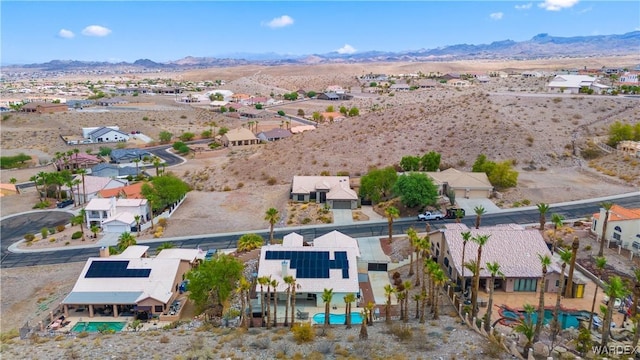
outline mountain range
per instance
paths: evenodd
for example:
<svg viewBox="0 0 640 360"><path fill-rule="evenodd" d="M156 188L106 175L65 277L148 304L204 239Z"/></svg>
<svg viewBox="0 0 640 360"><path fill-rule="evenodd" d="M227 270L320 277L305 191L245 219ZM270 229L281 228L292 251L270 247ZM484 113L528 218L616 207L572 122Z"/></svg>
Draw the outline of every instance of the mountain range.
<svg viewBox="0 0 640 360"><path fill-rule="evenodd" d="M496 41L489 44L460 44L431 49L423 49L397 52L375 51L358 52L350 54L342 54L335 52L298 56L270 53L258 54L240 53L227 55L223 57L196 57L188 56L178 60L166 62L158 62L148 59L139 59L132 63L122 62L117 63L67 60L54 60L46 63L36 64L2 66L5 70L16 68L40 71L56 71L95 70L101 68L107 68L123 70L183 70L200 68L234 66L251 64L268 65L342 63L387 62L478 60L484 59L497 60L501 59L524 60L565 57L584 57L630 55L637 54L640 47L640 30L623 34L564 37L558 37L547 34L538 34L529 40L518 42L511 40Z"/></svg>

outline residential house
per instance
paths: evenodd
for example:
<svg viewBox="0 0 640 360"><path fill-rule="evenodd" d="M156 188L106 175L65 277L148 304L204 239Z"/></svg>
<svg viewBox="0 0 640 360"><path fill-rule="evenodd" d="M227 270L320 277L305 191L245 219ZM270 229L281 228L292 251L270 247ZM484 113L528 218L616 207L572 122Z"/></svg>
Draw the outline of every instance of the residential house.
<svg viewBox="0 0 640 360"><path fill-rule="evenodd" d="M120 98L104 98L102 99L96 100L96 104L99 106L107 106L105 107L120 105L128 104L129 103L127 100Z"/></svg>
<svg viewBox="0 0 640 360"><path fill-rule="evenodd" d="M345 93L345 90L339 85L329 85L325 90L325 92L330 93L335 93L339 95Z"/></svg>
<svg viewBox="0 0 640 360"><path fill-rule="evenodd" d="M0 183L0 197L3 197L9 195L15 195L19 193L16 186L14 184L10 184Z"/></svg>
<svg viewBox="0 0 640 360"><path fill-rule="evenodd" d="M315 130L317 128L313 125L301 125L297 126L294 126L290 128L291 133L296 134L301 133L305 131Z"/></svg>
<svg viewBox="0 0 640 360"><path fill-rule="evenodd" d="M100 226L105 233L116 233L120 234L126 232L135 231L137 224L134 217L139 215L142 223L150 220L150 209L147 199L117 199L115 196L110 198L93 198L85 207L86 222L89 227L94 226Z"/></svg>
<svg viewBox="0 0 640 360"><path fill-rule="evenodd" d="M431 79L421 79L417 80L417 86L424 89L425 88L435 88L438 84L439 83L435 80Z"/></svg>
<svg viewBox="0 0 640 360"><path fill-rule="evenodd" d="M241 104L248 106L253 106L257 104L260 104L265 105L269 99L270 98L265 97L255 96L251 96L250 98L241 100Z"/></svg>
<svg viewBox="0 0 640 360"><path fill-rule="evenodd" d="M179 294L179 286L186 274L197 262L191 259L199 259L204 256L203 252L197 249L164 249L154 258L147 257L148 246L135 245L127 248L121 254L109 256L108 249L101 248L101 257L93 257L88 259L79 277L71 291L62 302L64 314L68 317L72 308L88 308L88 317L92 318L98 314L116 317L124 315L139 316L145 313L142 318L150 318L155 315L161 317L170 314L170 306Z"/></svg>
<svg viewBox="0 0 640 360"><path fill-rule="evenodd" d="M130 176L134 177L141 173L142 169L138 168L137 170L135 166L127 166L121 167L115 164L105 163L101 163L91 168L90 174L97 177L116 178L122 179L127 178Z"/></svg>
<svg viewBox="0 0 640 360"><path fill-rule="evenodd" d="M170 94L181 94L184 90L183 88L165 87L161 88L155 88L154 91L157 94L165 95Z"/></svg>
<svg viewBox="0 0 640 360"><path fill-rule="evenodd" d="M635 85L639 84L638 73L632 72L626 72L621 75L620 76L618 81L622 84L628 84Z"/></svg>
<svg viewBox="0 0 640 360"><path fill-rule="evenodd" d="M284 237L282 244L265 245L261 248L258 272L258 277L265 276L277 281L276 291L278 295L277 301L283 305L286 300L287 285L283 279L287 276L291 276L296 279L296 301L297 307L322 307L322 295L325 289L333 289L333 299L341 299L348 294L359 294L357 260L360 255L358 244L355 239L336 231L332 231L313 240L313 246L303 246L303 236L296 233L290 233ZM261 294L260 285L256 285L256 293Z"/></svg>
<svg viewBox="0 0 640 360"><path fill-rule="evenodd" d="M270 130L261 132L257 135L258 139L262 140L263 141L275 141L292 136L292 134L290 130L279 128L275 128Z"/></svg>
<svg viewBox="0 0 640 360"><path fill-rule="evenodd" d="M640 141L634 141L624 140L626 141L622 141L617 145L617 149L621 152L626 156L631 156L635 157L640 158Z"/></svg>
<svg viewBox="0 0 640 360"><path fill-rule="evenodd" d="M137 183L116 188L106 189L99 191L98 196L100 198L111 198L111 197L127 199L143 199L144 197L142 194L142 186L146 182L135 182Z"/></svg>
<svg viewBox="0 0 640 360"><path fill-rule="evenodd" d="M389 90L394 91L408 91L410 90L410 86L408 84L404 83L398 83L391 85L389 88Z"/></svg>
<svg viewBox="0 0 640 360"><path fill-rule="evenodd" d="M521 73L521 76L525 78L539 78L544 76L545 75L541 72L537 71L525 71Z"/></svg>
<svg viewBox="0 0 640 360"><path fill-rule="evenodd" d="M453 78L447 81L447 85L457 87L468 87L471 85L470 81L466 80Z"/></svg>
<svg viewBox="0 0 640 360"><path fill-rule="evenodd" d="M341 120L347 119L345 115L339 112L324 112L320 113L322 117L325 121L334 122L343 121Z"/></svg>
<svg viewBox="0 0 640 360"><path fill-rule="evenodd" d="M150 89L141 87L125 87L123 88L116 88L116 93L120 95L124 95L133 96L137 94L150 94L154 92Z"/></svg>
<svg viewBox="0 0 640 360"><path fill-rule="evenodd" d="M340 96L337 93L333 92L328 92L326 93L322 93L318 95L317 94L317 99L323 100L327 100L334 101L340 100Z"/></svg>
<svg viewBox="0 0 640 360"><path fill-rule="evenodd" d="M548 92L553 92L575 94L579 93L581 88L587 88L599 92L608 89L609 87L596 82L598 78L585 75L557 75L547 85Z"/></svg>
<svg viewBox="0 0 640 360"><path fill-rule="evenodd" d="M222 144L227 147L232 146L236 146L253 145L258 143L259 141L253 132L245 128L241 127L240 128L232 129L222 136L221 139Z"/></svg>
<svg viewBox="0 0 640 360"><path fill-rule="evenodd" d="M460 79L460 74L456 73L448 73L438 77L442 80L446 80L446 81L454 79Z"/></svg>
<svg viewBox="0 0 640 360"><path fill-rule="evenodd" d="M440 240L432 240L432 249L438 260L454 283L462 284L462 258L463 242L462 233L471 231L472 237L485 234L490 236L482 251L482 263L498 262L504 276L496 278L495 288L507 292L537 292L542 272L542 267L539 256L551 255L550 251L541 234L537 229L526 229L520 225L512 224L469 229L465 224L445 224ZM467 241L465 249L465 262L476 258L478 246L474 241ZM547 292L556 292L557 288L555 280L559 278L559 274L548 274L545 286ZM480 288L486 288L491 275L485 266L482 266L480 272ZM465 277L467 284L471 285L472 275L471 271L465 270Z"/></svg>
<svg viewBox="0 0 640 360"><path fill-rule="evenodd" d="M62 112L68 111L68 106L63 103L55 103L35 102L31 102L22 106L20 109L21 112L35 113L42 114Z"/></svg>
<svg viewBox="0 0 640 360"><path fill-rule="evenodd" d="M80 175L76 175L74 179L80 180L81 182L78 186L74 186L70 188L65 185L60 190L73 193L73 198L78 200L81 203L86 203L97 196L99 191L105 189L117 188L128 184L128 181L123 179L116 179L93 176L88 175L84 176L84 184L82 183L82 178Z"/></svg>
<svg viewBox="0 0 640 360"><path fill-rule="evenodd" d="M388 76L385 74L380 74L368 73L370 74L366 74L361 77L362 80L372 82L386 81L388 80Z"/></svg>
<svg viewBox="0 0 640 360"><path fill-rule="evenodd" d="M130 136L126 133L119 130L110 129L110 128L103 127L89 133L88 137L91 141L95 143L110 142L124 142L128 141Z"/></svg>
<svg viewBox="0 0 640 360"><path fill-rule="evenodd" d="M82 109L85 107L93 105L96 102L92 100L86 100L83 99L79 100L68 100L66 103L68 109Z"/></svg>
<svg viewBox="0 0 640 360"><path fill-rule="evenodd" d="M626 249L630 249L635 252L640 251L640 208L626 208L619 205L613 205L609 211L606 233L604 237L607 242L612 242ZM591 230L597 237L598 239L602 238L605 214L605 209L602 207L598 213L593 214L593 220Z"/></svg>
<svg viewBox="0 0 640 360"><path fill-rule="evenodd" d="M103 162L103 160L97 156L79 152L81 153L75 153L70 156L56 160L55 165L58 171L65 170L87 169Z"/></svg>
<svg viewBox="0 0 640 360"><path fill-rule="evenodd" d="M227 102L231 101L232 98L234 94L233 92L229 90L217 89L215 90L207 91L207 92L203 94L208 98L212 95L218 94L222 95L223 99L223 101Z"/></svg>
<svg viewBox="0 0 640 360"><path fill-rule="evenodd" d="M212 110L216 111L220 111L221 108L226 106L229 103L226 101L215 100L210 102L210 106Z"/></svg>
<svg viewBox="0 0 640 360"><path fill-rule="evenodd" d="M355 209L358 205L358 197L355 191L350 188L349 176L293 176L290 200L297 202L307 202L326 203L331 209Z"/></svg>
<svg viewBox="0 0 640 360"><path fill-rule="evenodd" d="M241 101L249 99L251 96L247 94L241 93L236 93L232 95L231 98L233 102L240 103Z"/></svg>
<svg viewBox="0 0 640 360"><path fill-rule="evenodd" d="M270 115L265 110L261 109L257 109L253 107L243 107L237 110L239 115L243 117L252 119L257 118L263 118Z"/></svg>
<svg viewBox="0 0 640 360"><path fill-rule="evenodd" d="M130 163L134 160L142 160L146 158L150 159L154 156L150 152L142 149L113 149L110 155L111 163L121 164L122 163Z"/></svg>
<svg viewBox="0 0 640 360"><path fill-rule="evenodd" d="M489 198L494 189L485 172L465 172L457 170L452 167L443 171L431 172L425 173L438 185L439 191L439 195L446 195L449 190L454 190L457 198Z"/></svg>

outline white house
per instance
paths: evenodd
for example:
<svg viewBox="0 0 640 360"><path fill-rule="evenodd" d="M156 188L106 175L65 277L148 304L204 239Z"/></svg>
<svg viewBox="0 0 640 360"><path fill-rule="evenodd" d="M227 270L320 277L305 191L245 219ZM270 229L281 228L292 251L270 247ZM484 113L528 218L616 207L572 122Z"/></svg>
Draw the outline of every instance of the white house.
<svg viewBox="0 0 640 360"><path fill-rule="evenodd" d="M624 74L620 75L619 80L620 83L631 84L638 84L639 80L638 79L638 73L632 72L625 72Z"/></svg>
<svg viewBox="0 0 640 360"><path fill-rule="evenodd" d="M609 87L605 85L597 83L597 78L586 75L557 75L546 85L549 92L576 94L579 93L580 89L585 87L593 90L597 92L608 89Z"/></svg>
<svg viewBox="0 0 640 360"><path fill-rule="evenodd" d="M150 220L150 211L147 199L118 199L112 197L110 198L94 198L86 205L85 209L86 223L90 226L96 225L101 227L104 232L109 233L120 233L135 231L137 224L135 217L140 215L140 223Z"/></svg>
<svg viewBox="0 0 640 360"><path fill-rule="evenodd" d="M627 249L631 249L635 252L640 251L640 208L629 209L618 205L613 205L610 210L606 228L605 240L609 242L613 242ZM602 236L604 224L605 209L601 208L599 213L593 214L593 221L591 231L600 239Z"/></svg>
<svg viewBox="0 0 640 360"><path fill-rule="evenodd" d="M322 303L321 297L324 289L333 289L333 299L342 299L347 293L358 294L359 290L357 259L360 255L358 244L355 239L336 231L333 231L315 239L312 246L303 246L303 236L296 233L291 233L285 236L282 244L275 244L263 246L261 250L258 273L258 277L265 276L277 281L278 301L286 302L286 293L287 285L283 279L287 276L291 276L296 279L296 283L299 287L296 291L296 302L297 306L321 307ZM260 294L260 285L256 285L256 291Z"/></svg>
<svg viewBox="0 0 640 360"><path fill-rule="evenodd" d="M101 127L93 131L88 134L88 139L95 143L112 142L125 142L129 140L130 135L121 131L105 127Z"/></svg>
<svg viewBox="0 0 640 360"><path fill-rule="evenodd" d="M80 175L76 175L74 179L80 180L82 182L77 186L70 188L65 185L61 189L66 192L73 191L73 197L81 203L85 203L96 197L97 197L99 191L109 189L122 187L128 184L128 181L124 179L114 179L106 177L92 176L84 176L84 180Z"/></svg>

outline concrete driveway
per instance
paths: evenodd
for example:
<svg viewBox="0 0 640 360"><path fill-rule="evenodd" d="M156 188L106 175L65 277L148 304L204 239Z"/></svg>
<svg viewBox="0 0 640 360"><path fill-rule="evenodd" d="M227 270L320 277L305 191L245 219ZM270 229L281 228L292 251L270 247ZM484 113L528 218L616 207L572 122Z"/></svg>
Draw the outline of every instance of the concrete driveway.
<svg viewBox="0 0 640 360"><path fill-rule="evenodd" d="M333 217L333 224L336 225L344 225L353 224L353 221L352 210L348 209L332 209Z"/></svg>
<svg viewBox="0 0 640 360"><path fill-rule="evenodd" d="M475 215L474 209L476 206L480 206L484 207L486 214L492 213L496 213L502 210L489 199L485 198L472 199L460 198L456 198L457 205L465 210L466 216Z"/></svg>

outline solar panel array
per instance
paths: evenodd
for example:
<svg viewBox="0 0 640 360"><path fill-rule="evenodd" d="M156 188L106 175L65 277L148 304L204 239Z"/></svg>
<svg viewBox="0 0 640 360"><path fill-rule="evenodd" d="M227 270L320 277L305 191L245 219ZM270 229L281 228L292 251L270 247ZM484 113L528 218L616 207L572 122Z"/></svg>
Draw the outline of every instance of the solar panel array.
<svg viewBox="0 0 640 360"><path fill-rule="evenodd" d="M95 260L91 264L84 278L148 278L152 269L127 269L130 260L106 261Z"/></svg>
<svg viewBox="0 0 640 360"><path fill-rule="evenodd" d="M296 278L321 278L328 279L330 276L329 269L342 269L342 278L349 279L349 263L347 257L347 253L343 251L334 251L335 259L330 260L330 252L326 251L267 251L265 255L265 260L289 260L289 267L296 270Z"/></svg>

